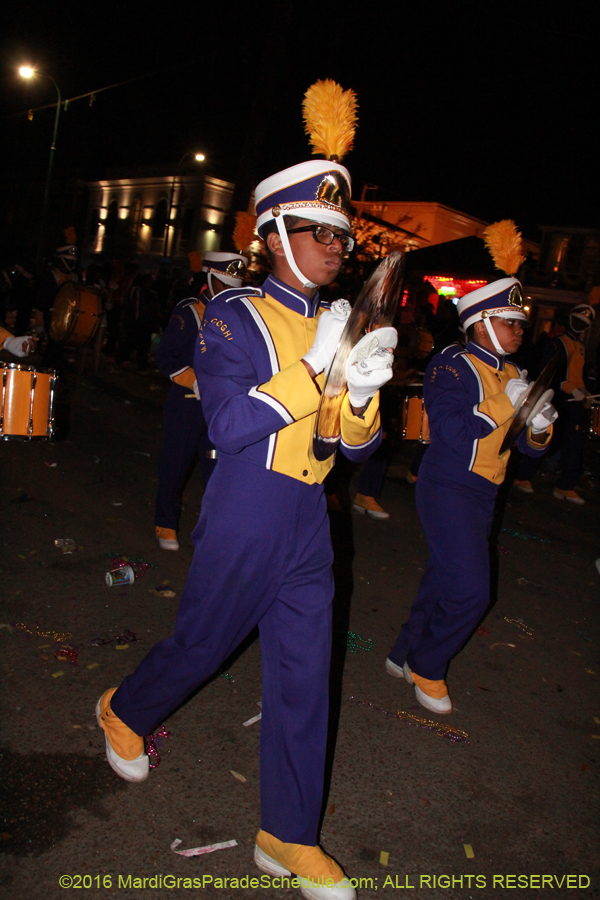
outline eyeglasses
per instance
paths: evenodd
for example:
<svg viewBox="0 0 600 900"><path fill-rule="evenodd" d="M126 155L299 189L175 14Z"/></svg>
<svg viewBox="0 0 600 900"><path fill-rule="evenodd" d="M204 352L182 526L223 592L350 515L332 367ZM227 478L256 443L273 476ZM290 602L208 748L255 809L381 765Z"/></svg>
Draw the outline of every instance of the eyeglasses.
<svg viewBox="0 0 600 900"><path fill-rule="evenodd" d="M344 232L338 233L323 225L317 224L313 224L287 230L289 234L308 232L312 232L313 239L317 242L326 245L331 245L335 238L339 240L341 244L343 252L348 253L352 251L355 245L354 237Z"/></svg>
<svg viewBox="0 0 600 900"><path fill-rule="evenodd" d="M502 316L493 317L499 320L503 325L514 330L515 329L523 330L529 326L529 321L519 318L509 318Z"/></svg>

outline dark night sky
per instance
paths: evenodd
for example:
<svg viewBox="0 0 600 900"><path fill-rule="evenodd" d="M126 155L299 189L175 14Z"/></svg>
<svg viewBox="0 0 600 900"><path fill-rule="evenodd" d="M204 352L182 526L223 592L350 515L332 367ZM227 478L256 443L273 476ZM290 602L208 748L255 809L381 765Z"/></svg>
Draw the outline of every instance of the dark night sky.
<svg viewBox="0 0 600 900"><path fill-rule="evenodd" d="M5 15L2 39L2 117L54 99L49 82L24 83L13 71L25 59L39 63L54 76L66 97L149 73L142 81L99 94L91 109L87 100L75 102L61 117L57 161L85 178L102 177L108 169L134 165L175 164L185 151L201 147L209 157L208 170L216 176L235 180L247 129L264 131L266 114L268 141L254 155L256 180L309 157L301 116L302 93L317 78L331 77L357 92L360 107L355 149L345 160L353 176L355 198L365 181L379 186L378 199L436 200L488 220L512 217L533 237L536 224L600 226L597 125L599 20L593 2L561 4L508 0L363 4L361 15L351 15L349 4L326 2L201 3L149 5L103 2L86 14L80 2L14 4ZM54 112L45 110L30 122L24 117L3 119L3 177L17 164L24 173L45 173Z"/></svg>

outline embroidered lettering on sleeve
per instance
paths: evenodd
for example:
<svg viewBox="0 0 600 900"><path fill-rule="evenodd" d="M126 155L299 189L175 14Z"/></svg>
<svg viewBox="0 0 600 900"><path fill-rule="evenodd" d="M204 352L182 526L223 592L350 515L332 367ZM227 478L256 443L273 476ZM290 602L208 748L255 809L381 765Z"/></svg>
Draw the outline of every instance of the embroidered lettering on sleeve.
<svg viewBox="0 0 600 900"><path fill-rule="evenodd" d="M454 377L458 380L460 380L460 376L455 368L447 364L444 365L436 366L433 369L430 379L430 383L434 383L438 371L447 371L453 374Z"/></svg>
<svg viewBox="0 0 600 900"><path fill-rule="evenodd" d="M215 325L216 327L220 329L224 337L228 340L232 340L231 332L226 324L222 320L215 318L211 319L211 324Z"/></svg>

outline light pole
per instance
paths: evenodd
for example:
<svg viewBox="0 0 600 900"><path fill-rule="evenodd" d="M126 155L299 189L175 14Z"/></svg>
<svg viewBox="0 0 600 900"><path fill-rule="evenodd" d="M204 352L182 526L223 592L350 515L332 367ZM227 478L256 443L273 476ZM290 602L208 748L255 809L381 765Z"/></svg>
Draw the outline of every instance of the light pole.
<svg viewBox="0 0 600 900"><path fill-rule="evenodd" d="M171 218L174 197L178 176L179 178L180 168L184 160L193 153L195 161L200 162L205 162L205 155L201 153L192 151L187 151L180 159L177 165L171 188L168 211L163 252L165 259L168 255L169 240L171 225ZM171 252L173 249L173 239L171 241ZM173 237L174 239L174 225L173 227Z"/></svg>
<svg viewBox="0 0 600 900"><path fill-rule="evenodd" d="M18 70L21 77L28 79L41 75L49 79L52 83L57 93L57 103L52 140L47 171L40 230L40 236L36 260L38 267L42 263L44 252L45 234L48 222L49 202L51 184L54 159L56 148L58 127L61 105L61 93L57 83L49 74L39 71L28 66L23 66Z"/></svg>

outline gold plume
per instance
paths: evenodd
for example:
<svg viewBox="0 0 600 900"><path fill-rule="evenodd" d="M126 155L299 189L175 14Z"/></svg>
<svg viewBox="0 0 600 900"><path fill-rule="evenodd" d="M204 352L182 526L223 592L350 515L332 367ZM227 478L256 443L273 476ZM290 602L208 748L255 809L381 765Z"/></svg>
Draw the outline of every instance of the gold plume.
<svg viewBox="0 0 600 900"><path fill-rule="evenodd" d="M514 276L525 259L522 253L522 236L513 220L502 220L488 226L483 233L485 243L492 257L496 268L504 271L507 275Z"/></svg>
<svg viewBox="0 0 600 900"><path fill-rule="evenodd" d="M303 103L303 114L305 125L305 133L309 135L313 155L322 154L328 159L339 161L352 149L357 122L357 100L355 92L350 89L345 91L333 80L328 79L315 82L305 93Z"/></svg>
<svg viewBox="0 0 600 900"><path fill-rule="evenodd" d="M202 268L202 259L198 251L195 250L188 253L188 257L191 271L194 273L200 272Z"/></svg>
<svg viewBox="0 0 600 900"><path fill-rule="evenodd" d="M76 232L73 226L69 226L64 229L65 238L68 244L75 244L77 240Z"/></svg>
<svg viewBox="0 0 600 900"><path fill-rule="evenodd" d="M239 210L236 214L236 224L233 236L233 242L238 252L241 253L256 239L256 228L257 216Z"/></svg>

